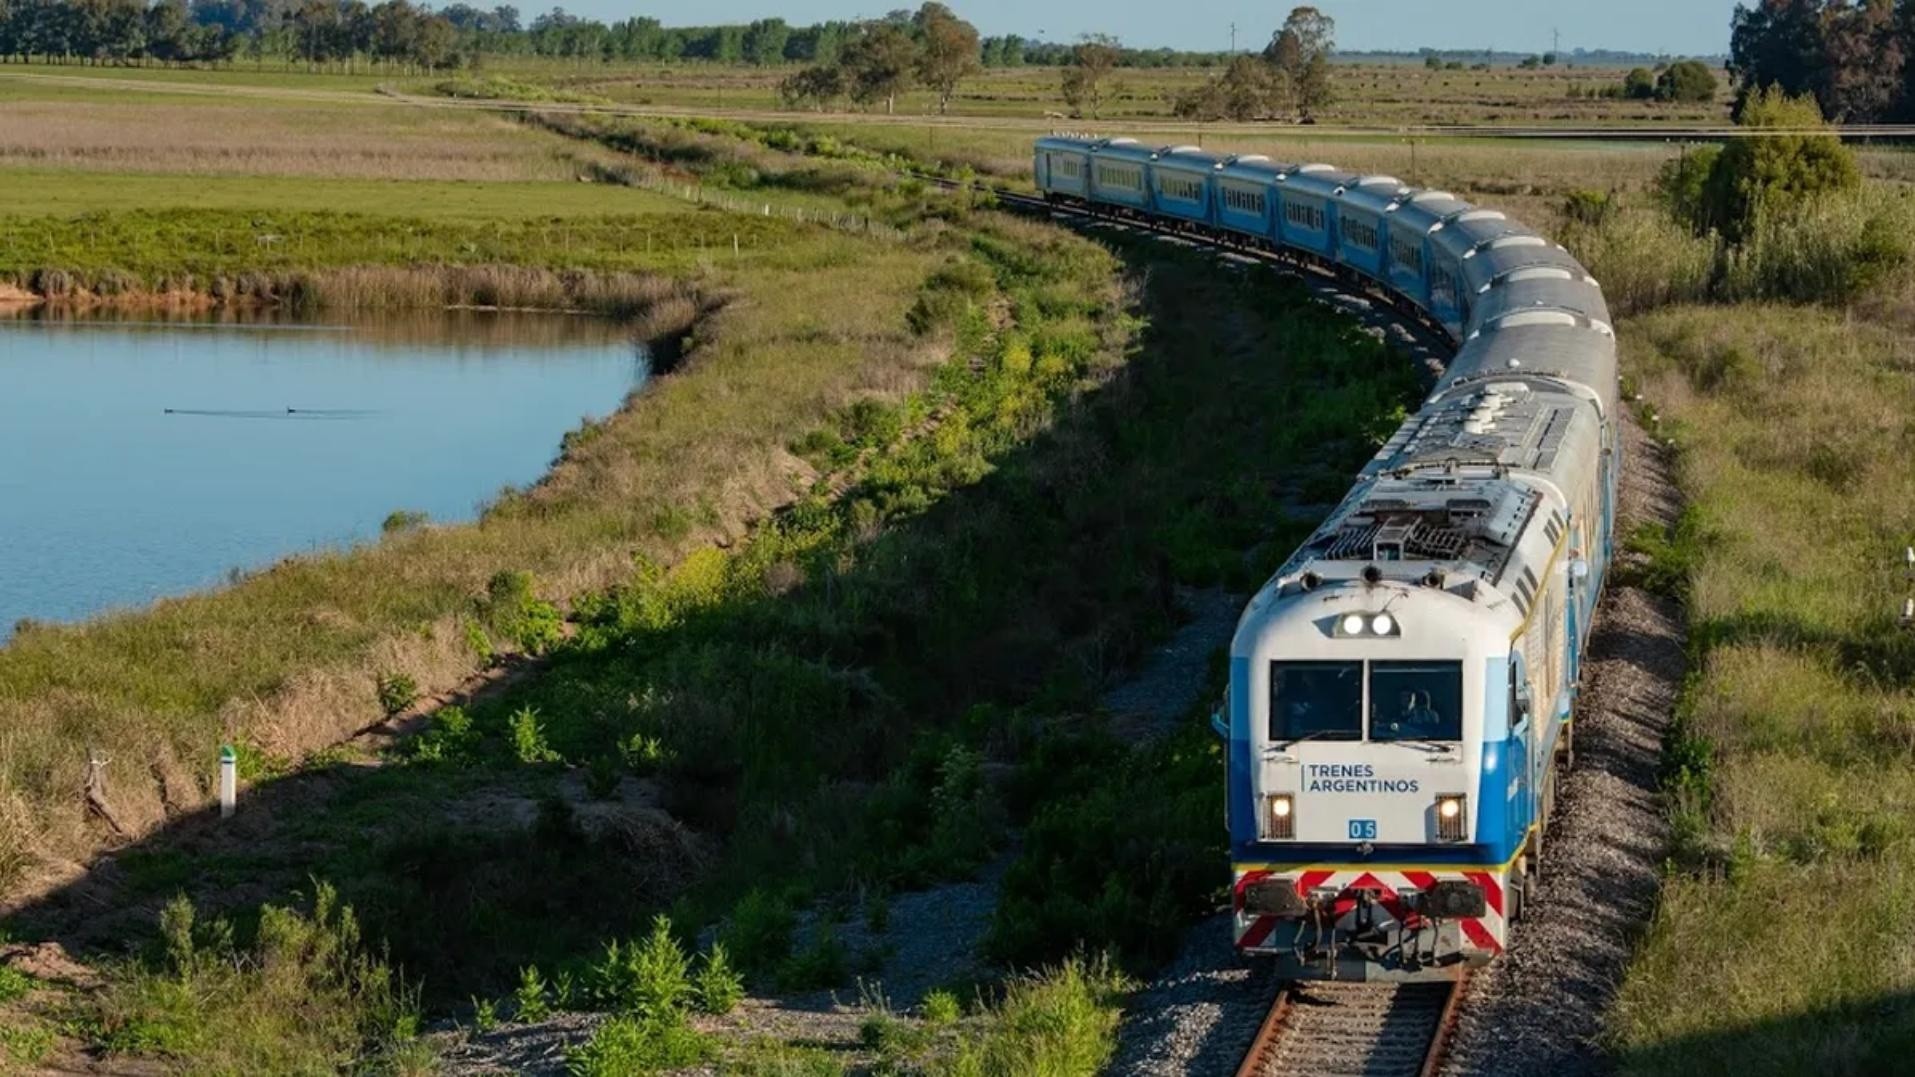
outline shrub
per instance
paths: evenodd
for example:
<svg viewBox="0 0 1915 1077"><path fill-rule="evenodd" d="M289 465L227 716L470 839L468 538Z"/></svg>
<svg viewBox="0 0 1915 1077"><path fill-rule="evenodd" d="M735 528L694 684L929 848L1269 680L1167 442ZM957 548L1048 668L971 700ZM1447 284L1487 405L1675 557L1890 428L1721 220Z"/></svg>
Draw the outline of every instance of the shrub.
<svg viewBox="0 0 1915 1077"><path fill-rule="evenodd" d="M644 941L631 949L628 960L630 976L622 1003L625 1008L644 1016L657 1017L675 1013L683 1009L693 994L688 961L672 931L669 919L661 914L654 919L651 932Z"/></svg>
<svg viewBox="0 0 1915 1077"><path fill-rule="evenodd" d="M475 1030L482 1034L492 1031L498 1027L499 1021L495 1002L491 999L474 997L471 1001L474 1013L473 1018Z"/></svg>
<svg viewBox="0 0 1915 1077"><path fill-rule="evenodd" d="M949 991L940 989L928 993L921 1002L920 1009L925 1021L934 1027L940 1027L955 1023L961 1015L960 1005L956 996Z"/></svg>
<svg viewBox="0 0 1915 1077"><path fill-rule="evenodd" d="M1577 224L1592 227L1601 227L1614 219L1620 207L1620 200L1613 192L1579 189L1568 192L1562 204L1562 213L1566 219Z"/></svg>
<svg viewBox="0 0 1915 1077"><path fill-rule="evenodd" d="M744 996L742 977L732 966L722 943L716 943L701 959L699 968L693 978L693 987L699 1009L708 1014L722 1015L730 1012Z"/></svg>
<svg viewBox="0 0 1915 1077"><path fill-rule="evenodd" d="M721 942L744 970L750 973L760 973L772 970L789 955L795 918L789 906L781 897L762 889L752 889L733 909L729 920L720 932Z"/></svg>
<svg viewBox="0 0 1915 1077"><path fill-rule="evenodd" d="M1648 100L1654 97L1656 92L1655 78L1648 68L1638 67L1630 70L1625 77L1622 84L1622 96L1635 100Z"/></svg>
<svg viewBox="0 0 1915 1077"><path fill-rule="evenodd" d="M563 638L562 619L556 606L535 596L532 574L519 571L502 570L489 581L485 606L486 619L492 628L512 641L525 653L534 655L543 654Z"/></svg>
<svg viewBox="0 0 1915 1077"><path fill-rule="evenodd" d="M1857 189L1861 176L1853 153L1830 131L1813 96L1791 97L1773 85L1749 97L1744 106L1739 125L1749 128L1787 129L1793 133L1733 139L1713 161L1703 192L1700 225L1719 231L1731 244L1743 241L1766 214L1793 212L1827 194Z"/></svg>
<svg viewBox="0 0 1915 1077"><path fill-rule="evenodd" d="M463 636L468 647L483 666L490 667L497 659L496 651L484 625L474 619L466 619L463 625Z"/></svg>
<svg viewBox="0 0 1915 1077"><path fill-rule="evenodd" d="M691 1067L710 1059L714 1048L709 1039L689 1027L678 1016L660 1017L617 1016L609 1019L599 1026L584 1045L568 1050L566 1056L567 1072L574 1077L622 1077Z"/></svg>
<svg viewBox="0 0 1915 1077"><path fill-rule="evenodd" d="M414 530L425 525L429 518L426 513L414 510L395 510L384 519L381 526L382 533L388 535Z"/></svg>
<svg viewBox="0 0 1915 1077"><path fill-rule="evenodd" d="M177 898L161 916L168 960L162 968L138 966L111 980L99 999L101 1041L111 1051L161 1052L178 1071L204 1073L307 1073L346 1070L362 1057L416 1055L417 1000L385 963L369 954L362 943L358 919L328 884L316 885L309 915L281 906L261 906L252 944L241 949L228 922L198 923L190 902Z"/></svg>
<svg viewBox="0 0 1915 1077"><path fill-rule="evenodd" d="M956 1053L941 1071L951 1077L998 1077L1009 1074L1092 1075L1100 1072L1109 1061L1115 1045L1122 1001L1132 985L1104 959L1089 961L1074 958L1057 967L1011 982L1002 1001L987 1012L980 1032L960 1039Z"/></svg>
<svg viewBox="0 0 1915 1077"><path fill-rule="evenodd" d="M385 714L390 717L399 714L412 705L419 697L419 691L413 678L403 673L392 673L381 676L378 680L376 689L379 702Z"/></svg>
<svg viewBox="0 0 1915 1077"><path fill-rule="evenodd" d="M819 923L810 943L787 959L779 968L776 979L780 989L791 991L811 990L837 986L844 981L848 973L847 955L842 944L827 924Z"/></svg>
<svg viewBox="0 0 1915 1077"><path fill-rule="evenodd" d="M1687 103L1700 103L1713 101L1717 86L1715 76L1708 64L1698 60L1680 60L1664 69L1655 82L1654 95L1657 100Z"/></svg>
<svg viewBox="0 0 1915 1077"><path fill-rule="evenodd" d="M614 798L619 791L622 777L622 769L618 760L610 756L598 756L591 761L585 772L584 782L587 794L595 800L608 800Z"/></svg>

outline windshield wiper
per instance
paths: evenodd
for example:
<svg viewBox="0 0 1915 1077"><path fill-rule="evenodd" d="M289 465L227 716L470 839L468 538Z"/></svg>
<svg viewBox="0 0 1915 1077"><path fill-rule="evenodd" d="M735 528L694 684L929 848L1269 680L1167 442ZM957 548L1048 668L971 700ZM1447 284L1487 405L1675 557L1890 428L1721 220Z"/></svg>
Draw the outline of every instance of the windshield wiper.
<svg viewBox="0 0 1915 1077"><path fill-rule="evenodd" d="M1345 731L1330 729L1322 729L1276 744L1271 745L1281 750L1286 751L1298 744Z"/></svg>
<svg viewBox="0 0 1915 1077"><path fill-rule="evenodd" d="M1395 743L1423 748L1445 754L1455 753L1458 749L1458 744L1432 740L1414 739L1398 739Z"/></svg>

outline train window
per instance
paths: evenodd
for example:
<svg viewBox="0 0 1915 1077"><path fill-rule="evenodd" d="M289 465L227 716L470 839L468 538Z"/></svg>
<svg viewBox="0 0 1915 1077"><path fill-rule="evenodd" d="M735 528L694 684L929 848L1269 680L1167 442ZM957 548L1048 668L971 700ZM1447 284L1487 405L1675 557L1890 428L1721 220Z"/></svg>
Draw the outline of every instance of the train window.
<svg viewBox="0 0 1915 1077"><path fill-rule="evenodd" d="M1159 172L1158 177L1159 193L1169 197L1192 201L1201 201L1203 197L1203 181L1187 177L1173 175Z"/></svg>
<svg viewBox="0 0 1915 1077"><path fill-rule="evenodd" d="M1410 237L1393 234L1390 242L1392 259L1396 265L1414 272L1420 273L1422 268L1422 252L1420 246Z"/></svg>
<svg viewBox="0 0 1915 1077"><path fill-rule="evenodd" d="M1454 741L1462 739L1462 663L1454 661L1375 661L1370 665L1370 739L1374 741L1414 740Z"/></svg>
<svg viewBox="0 0 1915 1077"><path fill-rule="evenodd" d="M1348 242L1358 248L1372 251L1376 250L1378 241L1378 231L1375 225L1354 217L1344 220L1343 232Z"/></svg>
<svg viewBox="0 0 1915 1077"><path fill-rule="evenodd" d="M1354 741L1362 739L1363 664L1359 662L1311 661L1277 661L1271 663L1271 697L1269 739L1278 742L1290 742L1308 739Z"/></svg>

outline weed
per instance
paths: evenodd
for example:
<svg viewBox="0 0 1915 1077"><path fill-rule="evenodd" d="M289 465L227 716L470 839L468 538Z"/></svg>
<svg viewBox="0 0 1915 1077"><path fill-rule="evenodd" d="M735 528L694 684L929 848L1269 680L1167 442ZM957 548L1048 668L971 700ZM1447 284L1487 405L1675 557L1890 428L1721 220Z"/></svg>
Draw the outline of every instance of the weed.
<svg viewBox="0 0 1915 1077"><path fill-rule="evenodd" d="M10 1002L25 996L33 987L34 980L24 973L10 966L0 966L0 1004Z"/></svg>
<svg viewBox="0 0 1915 1077"><path fill-rule="evenodd" d="M808 944L790 956L778 968L776 978L779 988L788 991L803 991L837 986L845 980L848 974L847 955L842 944L827 924L817 923Z"/></svg>
<svg viewBox="0 0 1915 1077"><path fill-rule="evenodd" d="M750 973L765 973L777 968L790 954L795 917L788 903L781 897L770 891L754 888L733 907L730 917L721 930L720 939L742 969Z"/></svg>
<svg viewBox="0 0 1915 1077"><path fill-rule="evenodd" d="M483 998L475 996L470 1000L473 1013L473 1024L476 1031L481 1034L489 1033L500 1025L496 1004L491 998Z"/></svg>
<svg viewBox="0 0 1915 1077"><path fill-rule="evenodd" d="M714 1048L709 1039L686 1025L680 1016L675 1014L662 1017L615 1015L599 1025L585 1044L568 1050L566 1056L567 1072L575 1077L619 1077L679 1069L696 1065L713 1056Z"/></svg>
<svg viewBox="0 0 1915 1077"><path fill-rule="evenodd" d="M722 943L714 943L713 947L701 957L699 968L693 976L692 986L700 1010L708 1014L722 1015L730 1012L744 996L743 978L732 966Z"/></svg>
<svg viewBox="0 0 1915 1077"><path fill-rule="evenodd" d="M520 970L519 983L514 993L514 1020L522 1024L538 1023L550 1016L551 1011L546 983L536 966L527 966Z"/></svg>
<svg viewBox="0 0 1915 1077"><path fill-rule="evenodd" d="M55 1029L44 1025L31 1025L0 1028L0 1046L13 1061L29 1067L39 1067L51 1054L56 1041Z"/></svg>
<svg viewBox="0 0 1915 1077"><path fill-rule="evenodd" d="M940 989L929 992L920 1003L921 1015L925 1022L935 1028L947 1026L956 1023L961 1016L961 1008L957 997L950 991Z"/></svg>
<svg viewBox="0 0 1915 1077"><path fill-rule="evenodd" d="M388 717L396 716L411 706L419 697L419 690L413 678L405 673L389 673L378 678L376 689L381 708Z"/></svg>
<svg viewBox="0 0 1915 1077"><path fill-rule="evenodd" d="M661 915L654 919L651 931L642 942L631 947L628 960L630 978L621 1001L624 1007L643 1016L654 1017L681 1012L693 994L689 962L672 932L669 919Z"/></svg>
<svg viewBox="0 0 1915 1077"><path fill-rule="evenodd" d="M1073 959L1061 965L1009 983L1002 1001L988 1009L978 1030L961 1037L954 1055L936 1071L953 1077L997 1077L1010 1074L1094 1075L1102 1070L1113 1053L1123 998L1133 986L1105 961Z"/></svg>
<svg viewBox="0 0 1915 1077"><path fill-rule="evenodd" d="M513 756L521 763L532 764L558 761L561 757L549 747L538 712L529 706L514 711L508 719Z"/></svg>
<svg viewBox="0 0 1915 1077"><path fill-rule="evenodd" d="M586 769L584 782L587 793L594 799L607 800L616 798L621 786L623 774L620 761L610 756L600 756L593 759Z"/></svg>

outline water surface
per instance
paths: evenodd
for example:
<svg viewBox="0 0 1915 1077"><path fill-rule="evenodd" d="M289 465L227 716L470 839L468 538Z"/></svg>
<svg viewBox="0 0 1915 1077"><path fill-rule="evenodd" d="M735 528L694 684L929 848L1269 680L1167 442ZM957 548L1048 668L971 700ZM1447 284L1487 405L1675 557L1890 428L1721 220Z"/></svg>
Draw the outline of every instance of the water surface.
<svg viewBox="0 0 1915 1077"><path fill-rule="evenodd" d="M19 318L0 321L0 642L20 618L67 621L222 582L231 570L268 564L280 556L374 538L394 509L423 511L436 521L467 520L504 485L536 482L556 455L562 435L588 417L608 415L646 375L645 357L613 325L585 318L456 312L345 324L64 321Z"/></svg>

